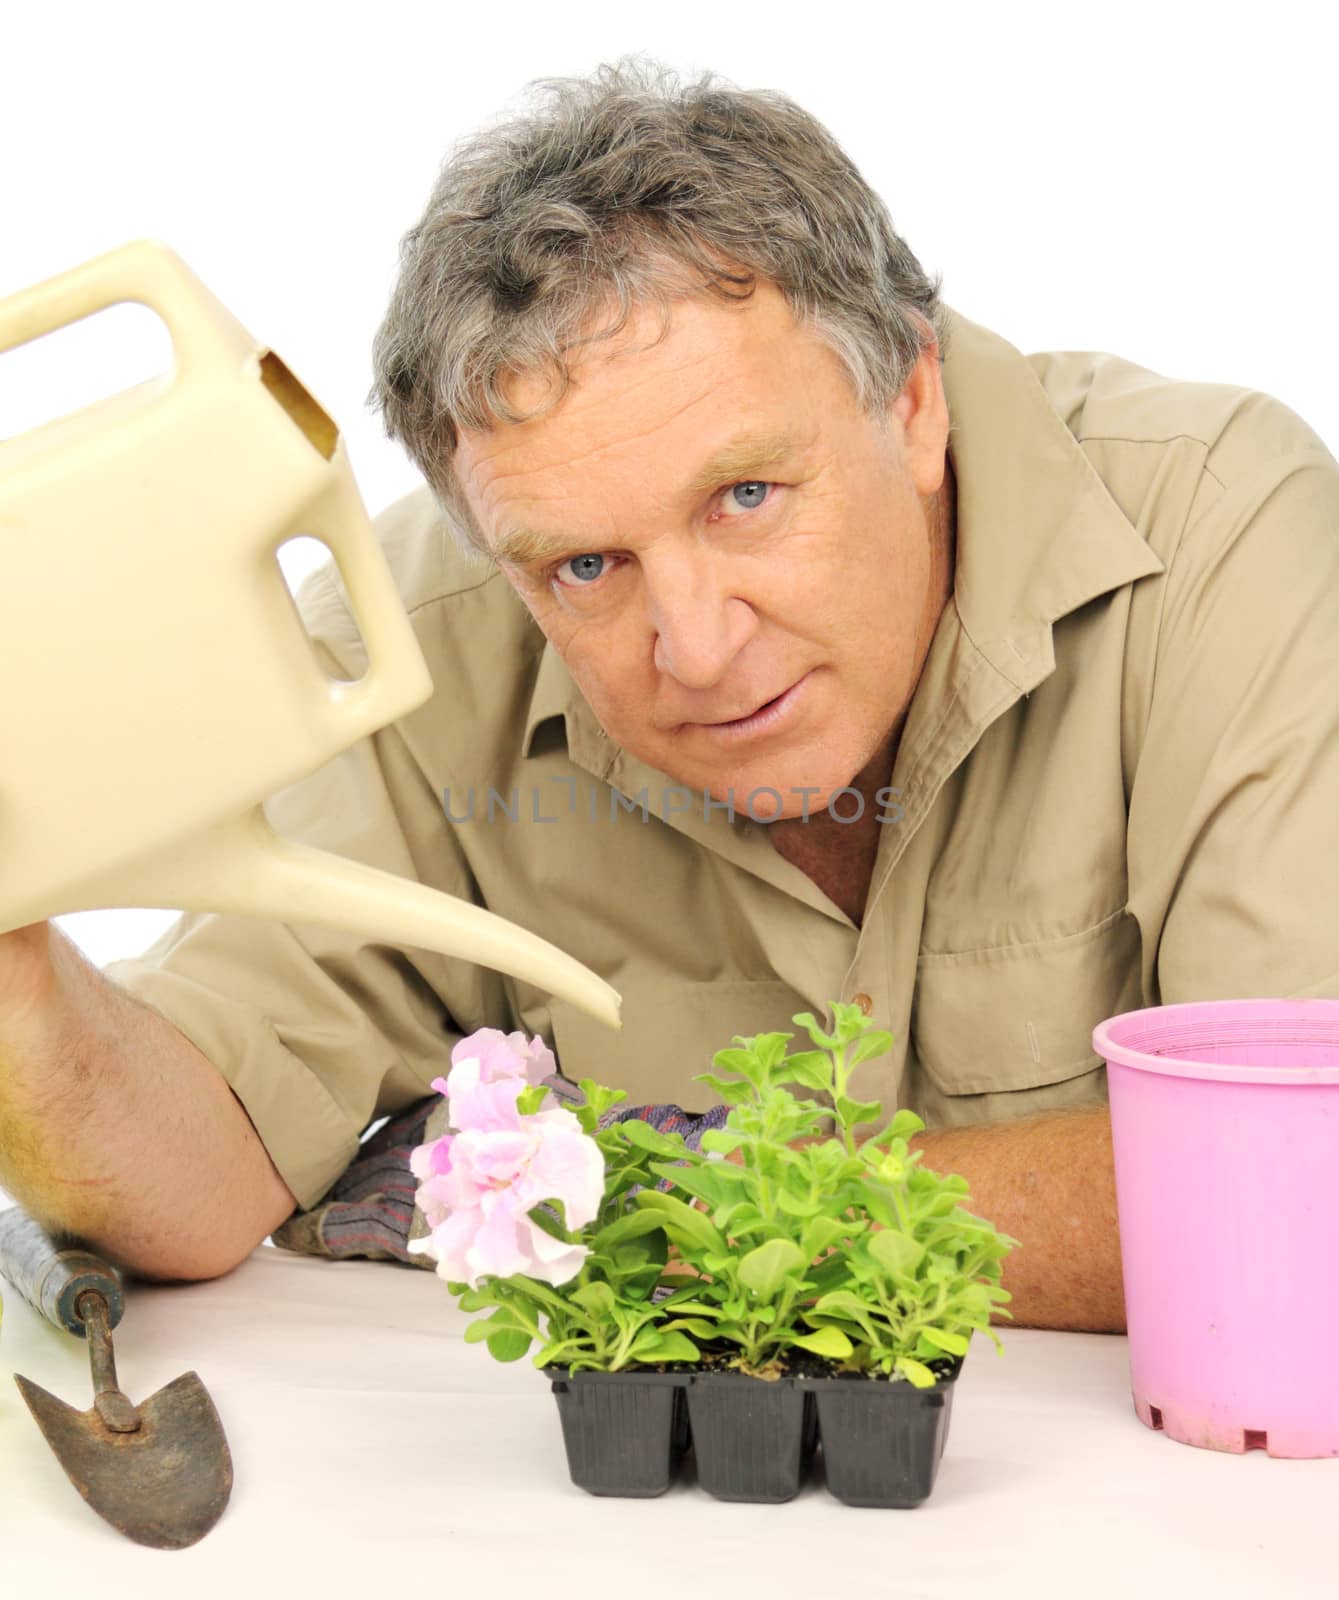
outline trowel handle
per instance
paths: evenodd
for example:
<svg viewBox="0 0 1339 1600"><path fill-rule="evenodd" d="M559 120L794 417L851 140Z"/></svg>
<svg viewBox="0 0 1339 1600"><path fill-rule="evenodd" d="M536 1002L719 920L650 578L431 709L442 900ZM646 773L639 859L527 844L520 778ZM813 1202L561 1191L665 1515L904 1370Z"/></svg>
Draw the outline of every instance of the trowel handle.
<svg viewBox="0 0 1339 1600"><path fill-rule="evenodd" d="M113 305L132 301L149 307L163 319L171 335L178 368L193 375L221 362L235 372L245 352L245 334L239 347L237 336L240 331L232 317L170 247L154 239L137 239L4 299L0 306L0 352L7 351Z"/></svg>
<svg viewBox="0 0 1339 1600"><path fill-rule="evenodd" d="M62 1249L37 1222L16 1207L0 1212L0 1274L54 1326L84 1338L84 1325L76 1310L79 1295L93 1289L107 1302L109 1328L114 1329L121 1319L124 1308L121 1280L115 1269L90 1252L76 1248Z"/></svg>

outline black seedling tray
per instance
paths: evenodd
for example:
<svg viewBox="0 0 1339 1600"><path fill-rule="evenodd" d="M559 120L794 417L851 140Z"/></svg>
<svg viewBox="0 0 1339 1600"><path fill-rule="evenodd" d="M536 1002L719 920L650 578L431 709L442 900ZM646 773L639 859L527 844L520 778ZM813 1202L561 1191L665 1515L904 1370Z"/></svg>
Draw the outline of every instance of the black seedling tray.
<svg viewBox="0 0 1339 1600"><path fill-rule="evenodd" d="M690 1442L684 1380L679 1374L637 1370L611 1373L583 1370L570 1376L565 1368L545 1367L557 1402L572 1482L594 1494L627 1497L651 1497L665 1493L674 1479Z"/></svg>
<svg viewBox="0 0 1339 1600"><path fill-rule="evenodd" d="M795 1374L768 1381L732 1371L709 1370L596 1372L544 1367L558 1403L571 1479L594 1494L643 1497L663 1494L676 1479L686 1451L693 1450L699 1484L717 1499L778 1504L794 1497L810 1474L820 1442L828 1490L849 1506L914 1508L931 1494L948 1432L954 1387L962 1361L936 1363L940 1376L933 1388L920 1389L905 1381L852 1375Z"/></svg>

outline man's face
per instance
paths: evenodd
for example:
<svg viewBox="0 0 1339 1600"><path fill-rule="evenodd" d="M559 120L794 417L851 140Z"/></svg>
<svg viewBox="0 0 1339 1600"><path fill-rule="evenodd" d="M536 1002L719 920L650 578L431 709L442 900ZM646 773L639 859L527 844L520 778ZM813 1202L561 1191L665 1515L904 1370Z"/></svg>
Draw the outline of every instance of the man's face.
<svg viewBox="0 0 1339 1600"><path fill-rule="evenodd" d="M832 352L796 323L781 292L762 280L751 300L730 305L694 297L674 303L667 337L649 349L658 321L644 311L614 340L600 341L573 369L573 385L558 406L534 420L463 433L454 460L464 491L499 565L563 660L608 735L630 753L681 784L742 807L751 791L780 790L783 809L759 795L754 816L791 817L820 808L886 747L908 704L944 599L932 571L933 498L942 481L948 422L936 354L928 352L887 414L887 427L857 409L845 372ZM508 399L526 409L546 396L544 379L513 379ZM521 529L544 540L542 554L520 553L504 542Z"/></svg>

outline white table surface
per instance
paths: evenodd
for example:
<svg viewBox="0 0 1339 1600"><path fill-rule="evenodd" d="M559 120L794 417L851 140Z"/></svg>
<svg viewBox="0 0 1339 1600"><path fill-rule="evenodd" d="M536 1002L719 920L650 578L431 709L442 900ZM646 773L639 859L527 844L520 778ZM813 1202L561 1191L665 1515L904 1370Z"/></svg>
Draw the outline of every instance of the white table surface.
<svg viewBox="0 0 1339 1600"><path fill-rule="evenodd" d="M717 1503L687 1479L656 1500L594 1498L571 1484L549 1385L528 1361L503 1366L460 1337L467 1320L432 1273L389 1263L325 1262L265 1245L226 1279L168 1288L133 1285L115 1343L121 1386L137 1401L189 1368L199 1371L221 1415L234 1458L235 1488L224 1518L198 1545L176 1553L143 1549L117 1534L78 1499L25 1408L9 1374L17 1370L81 1409L92 1403L85 1346L49 1326L6 1286L0 1355L0 1593L128 1596L417 1595L436 1600L660 1595L753 1597L875 1595L911 1600L1113 1595L1149 1600L1188 1595L1297 1598L1339 1594L1339 1559L1332 1531L1339 1504L1339 1460L1291 1461L1199 1451L1145 1429L1131 1407L1124 1338L1004 1329L1005 1356L978 1335L959 1380L947 1447L933 1496L914 1511L845 1508L816 1481L780 1506Z"/></svg>

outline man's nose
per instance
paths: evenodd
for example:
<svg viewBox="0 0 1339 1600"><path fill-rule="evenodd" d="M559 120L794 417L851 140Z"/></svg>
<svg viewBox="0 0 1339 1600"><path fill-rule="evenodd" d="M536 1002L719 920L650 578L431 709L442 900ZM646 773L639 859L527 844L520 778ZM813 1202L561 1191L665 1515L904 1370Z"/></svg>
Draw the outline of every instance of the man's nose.
<svg viewBox="0 0 1339 1600"><path fill-rule="evenodd" d="M654 659L656 667L690 689L708 689L719 683L756 628L758 619L750 603L733 591L725 573L701 554L647 575L648 611L656 636Z"/></svg>

